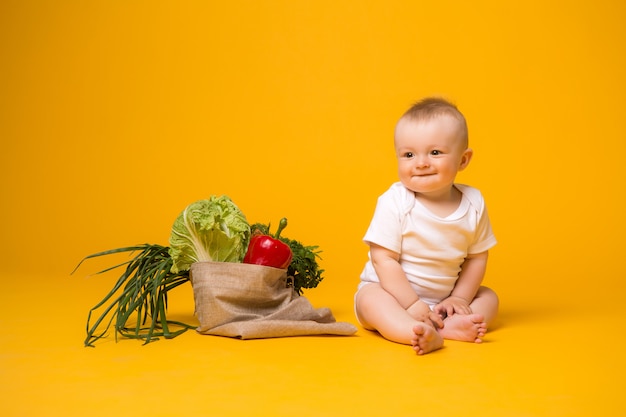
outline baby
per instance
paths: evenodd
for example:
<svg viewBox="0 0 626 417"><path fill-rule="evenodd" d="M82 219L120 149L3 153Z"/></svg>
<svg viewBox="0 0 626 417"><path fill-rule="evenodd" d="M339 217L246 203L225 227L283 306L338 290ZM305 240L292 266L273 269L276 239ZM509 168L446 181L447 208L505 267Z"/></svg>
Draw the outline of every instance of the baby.
<svg viewBox="0 0 626 417"><path fill-rule="evenodd" d="M481 285L485 273L489 249L496 244L482 195L477 189L455 183L456 174L468 166L474 152L468 146L467 122L455 105L438 98L427 98L413 105L399 120L395 129L395 148L398 164L399 181L379 197L373 218L364 238L369 247L369 259L364 268L355 298L356 317L364 328L378 332L388 340L409 345L420 355L442 348L444 339L481 343L487 331L487 326L497 313L499 300L494 291Z"/></svg>

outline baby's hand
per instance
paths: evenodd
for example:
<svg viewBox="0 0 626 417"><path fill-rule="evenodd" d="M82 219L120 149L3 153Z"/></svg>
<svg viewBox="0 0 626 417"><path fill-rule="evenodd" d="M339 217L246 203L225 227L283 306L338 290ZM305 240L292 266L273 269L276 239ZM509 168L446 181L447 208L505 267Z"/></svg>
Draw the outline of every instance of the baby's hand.
<svg viewBox="0 0 626 417"><path fill-rule="evenodd" d="M436 328L443 328L443 321L441 316L435 312L431 311L430 307L424 302L420 300L412 304L407 310L410 316L419 321L427 323L432 325Z"/></svg>
<svg viewBox="0 0 626 417"><path fill-rule="evenodd" d="M464 299L459 297L451 296L438 303L434 308L434 312L435 312L443 317L450 316L456 313L459 314L471 314L472 312L468 302Z"/></svg>

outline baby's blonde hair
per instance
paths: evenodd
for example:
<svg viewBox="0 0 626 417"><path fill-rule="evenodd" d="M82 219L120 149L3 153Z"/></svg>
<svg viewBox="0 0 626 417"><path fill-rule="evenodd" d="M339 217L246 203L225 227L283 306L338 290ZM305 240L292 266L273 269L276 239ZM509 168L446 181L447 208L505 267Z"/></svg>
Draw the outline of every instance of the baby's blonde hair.
<svg viewBox="0 0 626 417"><path fill-rule="evenodd" d="M412 105L402 116L399 120L424 121L443 116L449 116L457 120L459 124L459 131L461 138L467 147L468 141L468 132L467 123L465 117L458 109L456 105L442 98L436 97L429 97L421 100Z"/></svg>

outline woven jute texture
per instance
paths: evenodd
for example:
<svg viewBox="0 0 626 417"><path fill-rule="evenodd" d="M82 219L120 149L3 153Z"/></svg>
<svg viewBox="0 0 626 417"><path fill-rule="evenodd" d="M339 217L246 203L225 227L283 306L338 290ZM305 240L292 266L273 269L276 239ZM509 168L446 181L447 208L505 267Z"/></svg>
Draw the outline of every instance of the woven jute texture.
<svg viewBox="0 0 626 417"><path fill-rule="evenodd" d="M285 269L279 269L265 266L239 263L217 262L198 262L191 265L191 279L195 301L196 314L201 326L197 328L198 333L244 339L267 338L312 335L352 335L358 330L350 323L336 321L330 309L326 308L314 308L307 298L296 293L291 285Z"/></svg>

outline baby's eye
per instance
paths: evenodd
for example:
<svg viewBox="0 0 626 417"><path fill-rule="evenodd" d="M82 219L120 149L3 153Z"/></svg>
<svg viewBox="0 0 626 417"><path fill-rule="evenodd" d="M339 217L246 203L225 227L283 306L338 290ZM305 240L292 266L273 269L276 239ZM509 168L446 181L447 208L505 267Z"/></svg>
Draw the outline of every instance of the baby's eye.
<svg viewBox="0 0 626 417"><path fill-rule="evenodd" d="M404 157L409 159L414 157L414 154L411 152L405 152L403 156L404 156Z"/></svg>
<svg viewBox="0 0 626 417"><path fill-rule="evenodd" d="M441 151L437 150L433 150L429 153L434 156L441 155L442 153Z"/></svg>

